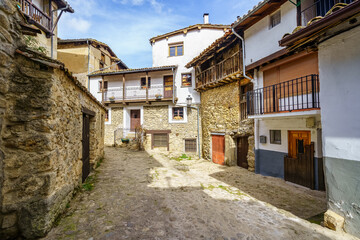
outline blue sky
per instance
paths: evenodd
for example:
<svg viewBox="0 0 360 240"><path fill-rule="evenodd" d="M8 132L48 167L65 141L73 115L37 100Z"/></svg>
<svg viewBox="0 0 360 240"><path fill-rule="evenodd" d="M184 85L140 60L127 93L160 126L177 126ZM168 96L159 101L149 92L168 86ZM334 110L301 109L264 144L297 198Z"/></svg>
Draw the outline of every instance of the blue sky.
<svg viewBox="0 0 360 240"><path fill-rule="evenodd" d="M62 17L59 23L59 37L64 39L73 38L93 38L108 44L118 56L131 68L150 67L152 64L151 46L148 40L152 37L182 28L191 25L203 22L203 13L210 13L210 23L217 24L230 24L234 22L237 16L241 16L259 2L259 0L147 0L67 0L75 10L74 14L65 13Z"/></svg>

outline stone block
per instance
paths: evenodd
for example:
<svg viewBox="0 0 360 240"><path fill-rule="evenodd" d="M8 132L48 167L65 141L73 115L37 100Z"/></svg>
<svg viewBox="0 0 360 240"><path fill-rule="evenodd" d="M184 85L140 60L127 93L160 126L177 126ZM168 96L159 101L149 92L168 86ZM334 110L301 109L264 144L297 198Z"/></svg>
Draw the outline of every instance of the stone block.
<svg viewBox="0 0 360 240"><path fill-rule="evenodd" d="M12 214L5 215L3 218L2 226L3 230L4 228L8 228L12 227L16 224L17 220L17 216L16 213L12 213Z"/></svg>
<svg viewBox="0 0 360 240"><path fill-rule="evenodd" d="M324 215L324 226L335 231L343 231L344 223L345 221L344 217L343 217L332 211L331 210L327 210Z"/></svg>

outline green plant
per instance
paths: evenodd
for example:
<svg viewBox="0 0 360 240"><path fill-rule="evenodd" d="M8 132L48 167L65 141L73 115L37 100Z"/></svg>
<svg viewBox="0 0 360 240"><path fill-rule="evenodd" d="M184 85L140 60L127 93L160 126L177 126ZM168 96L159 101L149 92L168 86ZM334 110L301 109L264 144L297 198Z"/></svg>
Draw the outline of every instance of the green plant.
<svg viewBox="0 0 360 240"><path fill-rule="evenodd" d="M94 183L96 179L96 175L92 175L94 176L88 176L84 183L82 185L82 189L86 191L91 191L94 187Z"/></svg>
<svg viewBox="0 0 360 240"><path fill-rule="evenodd" d="M45 47L40 46L40 44L37 39L32 36L29 36L25 35L24 37L25 43L27 46L28 47L33 50L44 54L47 54L47 51Z"/></svg>

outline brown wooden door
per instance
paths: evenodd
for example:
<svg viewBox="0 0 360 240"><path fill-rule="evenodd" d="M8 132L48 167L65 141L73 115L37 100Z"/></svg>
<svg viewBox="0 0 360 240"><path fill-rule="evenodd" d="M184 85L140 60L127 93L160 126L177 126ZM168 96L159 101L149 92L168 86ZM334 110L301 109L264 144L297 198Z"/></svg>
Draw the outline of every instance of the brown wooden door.
<svg viewBox="0 0 360 240"><path fill-rule="evenodd" d="M288 156L285 156L284 161L284 177L286 181L289 181L309 188L314 189L314 143L311 143L311 135L310 131L288 131L288 147L289 151Z"/></svg>
<svg viewBox="0 0 360 240"><path fill-rule="evenodd" d="M84 182L90 172L90 119L89 115L84 114L83 117L83 124L82 143L82 164L83 162L82 171L82 182Z"/></svg>
<svg viewBox="0 0 360 240"><path fill-rule="evenodd" d="M306 145L310 145L311 141L311 132L309 131L288 131L288 156L291 158L296 158L299 152L300 154L304 153L304 149Z"/></svg>
<svg viewBox="0 0 360 240"><path fill-rule="evenodd" d="M220 135L212 135L212 158L213 162L218 164L223 165L225 164L225 137Z"/></svg>
<svg viewBox="0 0 360 240"><path fill-rule="evenodd" d="M130 113L131 120L130 121L130 130L133 131L137 128L136 127L140 126L141 125L140 110L131 110Z"/></svg>
<svg viewBox="0 0 360 240"><path fill-rule="evenodd" d="M164 98L172 98L173 96L173 77L172 75L170 76L164 76Z"/></svg>
<svg viewBox="0 0 360 240"><path fill-rule="evenodd" d="M238 138L237 143L237 165L239 166L247 169L248 167L247 155L248 153L248 137L246 136L247 137L242 137Z"/></svg>

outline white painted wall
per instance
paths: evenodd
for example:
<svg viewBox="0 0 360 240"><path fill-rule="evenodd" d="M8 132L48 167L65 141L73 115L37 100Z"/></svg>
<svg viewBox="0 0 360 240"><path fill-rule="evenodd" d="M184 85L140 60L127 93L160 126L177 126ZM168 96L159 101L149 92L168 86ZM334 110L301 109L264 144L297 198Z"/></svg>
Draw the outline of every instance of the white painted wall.
<svg viewBox="0 0 360 240"><path fill-rule="evenodd" d="M320 86L321 90L320 94L323 135L324 156L327 157L360 161L360 102L359 98L360 88L360 47L359 43L360 35L360 26L351 30L336 36L319 45L319 54Z"/></svg>
<svg viewBox="0 0 360 240"><path fill-rule="evenodd" d="M281 15L281 23L270 29L269 27L270 23L270 16L268 15L245 31L244 35L245 39L245 46L246 66L261 59L269 55L282 49L279 45L278 41L287 33L291 33L297 26L297 14L296 7L288 1L280 7Z"/></svg>
<svg viewBox="0 0 360 240"><path fill-rule="evenodd" d="M101 102L102 100L102 94L99 90L99 81L102 81L102 77L100 76L92 76L91 78L90 76L89 90L92 95L99 101Z"/></svg>
<svg viewBox="0 0 360 240"><path fill-rule="evenodd" d="M315 157L322 157L318 150L317 152L318 146L318 136L316 128L306 128L306 117L298 117L296 118L289 118L267 119L263 119L258 121L259 127L259 136L266 136L266 143L259 143L259 149L260 149L285 153L288 153L288 131L294 131L298 130L307 131L311 131L311 142L314 142L315 146L314 145L315 153ZM270 144L270 130L281 130L281 144ZM316 117L316 122L320 122L320 117L318 114Z"/></svg>
<svg viewBox="0 0 360 240"><path fill-rule="evenodd" d="M159 66L174 65L178 65L177 71L175 77L175 84L177 88L177 95L179 104L186 104L186 99L190 94L193 99L193 103L200 104L200 94L194 91L195 83L195 71L193 68L189 69L184 66L197 56L217 39L224 35L223 29L210 29L202 28L201 30L197 30L199 29L189 31L185 34L181 33L174 36L171 36L167 39L163 39L159 40L152 44L153 64L154 67ZM169 44L179 42L184 42L184 52L183 56L179 56L169 57ZM192 73L192 87L181 87L181 73Z"/></svg>

